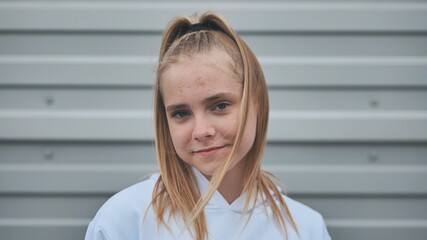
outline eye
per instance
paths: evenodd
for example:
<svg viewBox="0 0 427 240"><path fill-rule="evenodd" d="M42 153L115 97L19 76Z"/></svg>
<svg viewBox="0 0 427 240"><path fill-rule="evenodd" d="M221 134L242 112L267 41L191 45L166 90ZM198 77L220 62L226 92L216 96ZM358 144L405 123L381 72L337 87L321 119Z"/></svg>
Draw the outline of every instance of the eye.
<svg viewBox="0 0 427 240"><path fill-rule="evenodd" d="M217 110L222 111L226 109L231 105L227 103L220 103L216 105L214 109Z"/></svg>
<svg viewBox="0 0 427 240"><path fill-rule="evenodd" d="M187 111L183 110L179 110L172 113L172 118L181 119L186 117L190 115L191 114Z"/></svg>

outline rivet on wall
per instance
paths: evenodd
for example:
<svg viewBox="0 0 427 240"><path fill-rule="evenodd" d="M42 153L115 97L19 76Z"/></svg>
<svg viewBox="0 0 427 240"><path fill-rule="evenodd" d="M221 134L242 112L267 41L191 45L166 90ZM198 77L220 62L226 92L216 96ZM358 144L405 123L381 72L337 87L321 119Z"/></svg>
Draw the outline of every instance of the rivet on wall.
<svg viewBox="0 0 427 240"><path fill-rule="evenodd" d="M44 159L48 160L52 160L54 156L54 155L53 151L49 149L45 149L43 154L44 158Z"/></svg>
<svg viewBox="0 0 427 240"><path fill-rule="evenodd" d="M378 161L379 157L377 152L376 151L372 151L370 152L368 157L369 161L374 162Z"/></svg>
<svg viewBox="0 0 427 240"><path fill-rule="evenodd" d="M54 97L52 96L47 96L46 95L45 100L46 105L50 106L54 104Z"/></svg>
<svg viewBox="0 0 427 240"><path fill-rule="evenodd" d="M379 104L379 100L374 98L373 98L369 100L369 103L372 108L378 108Z"/></svg>

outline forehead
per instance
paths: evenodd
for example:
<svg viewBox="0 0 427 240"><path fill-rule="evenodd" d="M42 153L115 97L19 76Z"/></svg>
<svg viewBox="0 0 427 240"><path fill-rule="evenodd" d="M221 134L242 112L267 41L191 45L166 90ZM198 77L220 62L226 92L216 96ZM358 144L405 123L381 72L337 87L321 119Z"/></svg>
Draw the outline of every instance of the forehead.
<svg viewBox="0 0 427 240"><path fill-rule="evenodd" d="M210 80L214 81L223 78L233 81L241 82L239 74L238 74L231 58L226 52L220 50L218 51L211 51L207 53L201 53L190 55L182 55L168 67L166 71L162 74L161 85L162 90L167 85L178 82L182 84L191 84L198 83L203 84ZM189 81L191 80L199 80L197 81Z"/></svg>
<svg viewBox="0 0 427 240"><path fill-rule="evenodd" d="M182 58L178 63L172 65L165 73L161 83L162 93L165 105L172 104L189 104L194 103L218 94L225 93L233 95L237 97L241 96L242 88L242 82L238 76L231 70L227 60L224 60L224 55L217 54L207 55L200 55Z"/></svg>

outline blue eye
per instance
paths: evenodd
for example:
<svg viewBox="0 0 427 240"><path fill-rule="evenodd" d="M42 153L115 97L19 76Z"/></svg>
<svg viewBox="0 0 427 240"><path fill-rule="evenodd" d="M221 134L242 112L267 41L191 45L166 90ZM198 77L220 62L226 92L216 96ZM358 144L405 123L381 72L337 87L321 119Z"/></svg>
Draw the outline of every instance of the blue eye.
<svg viewBox="0 0 427 240"><path fill-rule="evenodd" d="M173 112L172 117L174 118L181 119L186 117L189 116L189 112L187 111L175 111L177 112Z"/></svg>
<svg viewBox="0 0 427 240"><path fill-rule="evenodd" d="M215 106L215 110L224 110L230 106L230 104L226 103L220 103Z"/></svg>

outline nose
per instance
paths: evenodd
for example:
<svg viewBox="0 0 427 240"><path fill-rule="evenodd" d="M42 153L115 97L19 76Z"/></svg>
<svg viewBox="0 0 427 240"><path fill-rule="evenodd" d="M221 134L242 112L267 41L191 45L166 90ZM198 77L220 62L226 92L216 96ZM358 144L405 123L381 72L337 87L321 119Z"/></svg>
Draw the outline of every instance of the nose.
<svg viewBox="0 0 427 240"><path fill-rule="evenodd" d="M194 118L194 123L192 135L193 139L197 140L198 141L203 141L209 139L210 139L215 136L216 132L214 126L212 122L209 118L202 116L198 116Z"/></svg>

